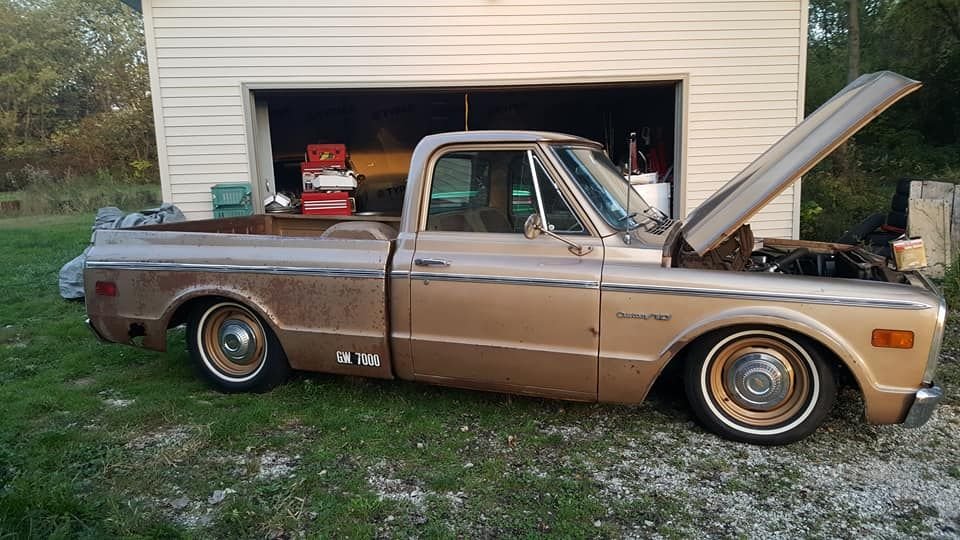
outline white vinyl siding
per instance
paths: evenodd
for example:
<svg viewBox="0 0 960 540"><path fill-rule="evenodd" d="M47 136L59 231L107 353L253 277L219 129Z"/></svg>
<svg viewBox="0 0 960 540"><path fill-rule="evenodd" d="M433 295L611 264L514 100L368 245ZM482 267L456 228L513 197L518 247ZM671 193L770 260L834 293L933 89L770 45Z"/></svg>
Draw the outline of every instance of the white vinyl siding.
<svg viewBox="0 0 960 540"><path fill-rule="evenodd" d="M252 181L242 84L277 84L341 87L438 86L569 83L614 80L683 79L688 86L684 113L681 181L688 213L798 122L802 115L807 0L781 1L755 0L435 0L417 3L412 0L356 0L337 3L318 0L144 0L143 5L147 32L165 196L194 218L211 216L209 187L218 182ZM792 188L772 202L751 221L757 235L797 236L797 205Z"/></svg>

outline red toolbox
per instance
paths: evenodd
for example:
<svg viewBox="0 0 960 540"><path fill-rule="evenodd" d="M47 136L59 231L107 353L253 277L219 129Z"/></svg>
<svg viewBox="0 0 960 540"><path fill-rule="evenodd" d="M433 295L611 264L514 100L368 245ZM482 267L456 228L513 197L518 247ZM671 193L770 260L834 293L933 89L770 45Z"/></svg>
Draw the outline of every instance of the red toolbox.
<svg viewBox="0 0 960 540"><path fill-rule="evenodd" d="M306 159L310 168L334 168L347 169L347 157L346 146L343 144L311 144L307 146Z"/></svg>
<svg viewBox="0 0 960 540"><path fill-rule="evenodd" d="M350 197L348 192L339 191L341 192L306 192L302 194L302 213L308 215L348 216L353 214L354 208L354 199Z"/></svg>

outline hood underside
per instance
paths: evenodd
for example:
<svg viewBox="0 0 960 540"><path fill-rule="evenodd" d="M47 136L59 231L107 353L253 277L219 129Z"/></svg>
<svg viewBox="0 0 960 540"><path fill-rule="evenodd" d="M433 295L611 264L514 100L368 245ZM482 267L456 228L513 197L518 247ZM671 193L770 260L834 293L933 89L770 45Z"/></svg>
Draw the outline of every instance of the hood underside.
<svg viewBox="0 0 960 540"><path fill-rule="evenodd" d="M849 84L800 123L718 191L696 208L685 221L682 233L687 244L701 256L715 247L747 221L766 204L782 192L873 119L901 98L919 88L922 83L892 72L884 71L861 76Z"/></svg>

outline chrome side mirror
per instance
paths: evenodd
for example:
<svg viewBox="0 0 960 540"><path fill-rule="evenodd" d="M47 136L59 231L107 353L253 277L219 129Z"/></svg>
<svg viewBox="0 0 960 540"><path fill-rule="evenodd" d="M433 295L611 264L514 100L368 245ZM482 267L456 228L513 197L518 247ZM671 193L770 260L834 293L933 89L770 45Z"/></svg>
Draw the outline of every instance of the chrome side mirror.
<svg viewBox="0 0 960 540"><path fill-rule="evenodd" d="M531 240L538 237L543 231L542 220L540 215L536 213L529 215L524 224L523 233L526 238Z"/></svg>
<svg viewBox="0 0 960 540"><path fill-rule="evenodd" d="M534 239L543 234L567 244L569 251L578 256L583 256L592 252L593 248L590 246L583 246L568 240L544 228L542 224L542 217L538 214L531 214L526 220L524 224L524 236L528 239Z"/></svg>

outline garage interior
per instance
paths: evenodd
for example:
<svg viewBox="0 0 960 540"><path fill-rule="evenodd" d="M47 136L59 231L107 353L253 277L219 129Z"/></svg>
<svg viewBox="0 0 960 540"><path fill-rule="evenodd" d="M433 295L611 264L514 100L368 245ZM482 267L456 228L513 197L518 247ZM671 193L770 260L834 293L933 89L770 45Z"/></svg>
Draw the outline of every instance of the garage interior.
<svg viewBox="0 0 960 540"><path fill-rule="evenodd" d="M307 144L345 144L352 168L360 177L354 196L356 212L399 215L412 151L421 138L429 134L465 130L536 130L569 133L603 143L613 162L626 168L630 133L637 132L639 154L634 172L654 171L662 193L671 194L663 209L672 214L677 211L677 176L679 129L679 81L653 83L440 89L284 90L254 90L258 122L269 121L269 141L256 140L255 149L271 149L274 191L298 198L303 188L301 169ZM257 155L257 163L268 163ZM258 125L258 135L265 131Z"/></svg>

